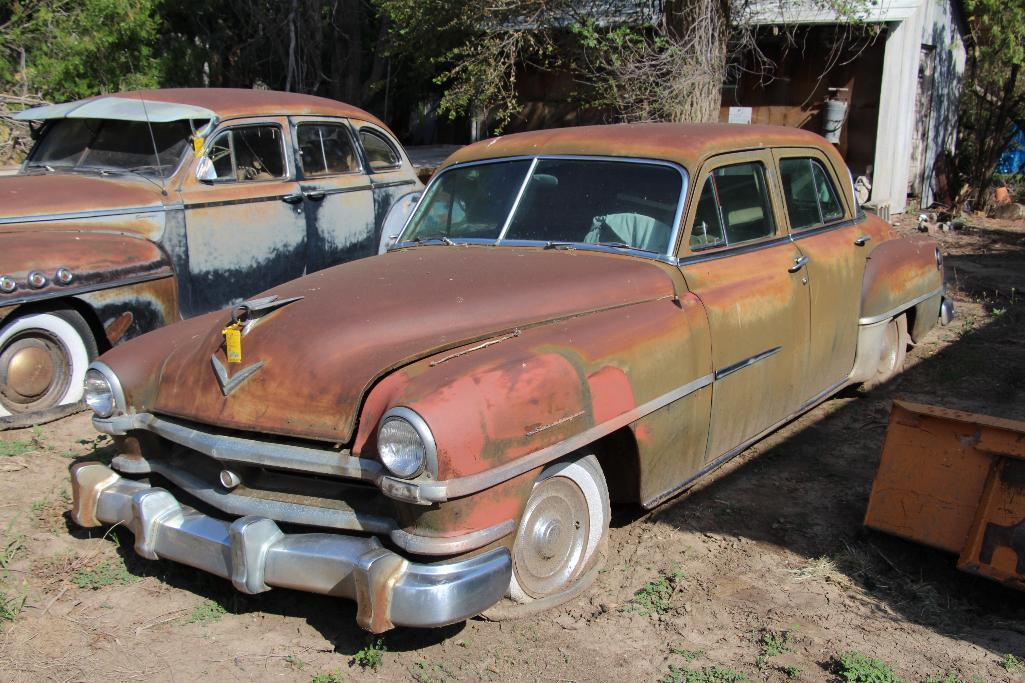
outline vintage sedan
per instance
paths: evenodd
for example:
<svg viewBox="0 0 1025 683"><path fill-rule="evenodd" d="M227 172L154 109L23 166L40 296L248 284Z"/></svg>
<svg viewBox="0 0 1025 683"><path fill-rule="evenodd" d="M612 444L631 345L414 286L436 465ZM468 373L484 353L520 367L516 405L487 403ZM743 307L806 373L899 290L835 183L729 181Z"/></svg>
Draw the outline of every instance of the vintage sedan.
<svg viewBox="0 0 1025 683"><path fill-rule="evenodd" d="M88 372L86 395L98 430L114 436L118 452L111 465L83 463L73 466L73 517L80 526L120 523L133 531L139 555L172 560L230 579L238 590L254 594L276 586L354 599L360 626L378 633L396 625L433 626L465 619L501 603L502 614L537 610L575 596L595 578L614 501L656 506L786 422L848 385L885 382L901 369L906 347L953 313L944 295L941 253L929 238L900 239L887 223L859 209L843 159L821 137L800 130L750 126L647 124L574 128L513 135L472 145L454 154L432 180L394 246L384 255L331 268L276 288L230 309L171 326L106 353Z"/></svg>
<svg viewBox="0 0 1025 683"><path fill-rule="evenodd" d="M38 423L79 408L85 369L98 352L167 323L222 308L272 286L331 265L376 253L390 207L399 229L422 186L392 133L375 117L360 109L324 98L256 90L185 89L123 93L27 110L15 118L44 122L33 150L17 175L0 180L0 428Z"/></svg>

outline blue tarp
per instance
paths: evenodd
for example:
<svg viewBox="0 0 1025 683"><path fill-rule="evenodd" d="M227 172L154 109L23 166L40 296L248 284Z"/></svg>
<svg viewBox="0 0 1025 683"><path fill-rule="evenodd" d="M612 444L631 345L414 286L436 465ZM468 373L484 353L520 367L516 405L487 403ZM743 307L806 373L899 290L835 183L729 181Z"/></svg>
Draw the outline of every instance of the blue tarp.
<svg viewBox="0 0 1025 683"><path fill-rule="evenodd" d="M1002 174L1025 173L1025 131L1016 127L1016 132L1015 136L1003 153L997 167L997 172Z"/></svg>

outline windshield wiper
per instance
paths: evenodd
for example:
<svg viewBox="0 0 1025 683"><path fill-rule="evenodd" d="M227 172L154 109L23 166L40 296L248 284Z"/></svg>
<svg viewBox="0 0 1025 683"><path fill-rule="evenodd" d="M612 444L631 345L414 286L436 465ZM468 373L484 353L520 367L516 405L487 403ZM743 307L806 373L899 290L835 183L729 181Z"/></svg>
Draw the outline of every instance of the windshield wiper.
<svg viewBox="0 0 1025 683"><path fill-rule="evenodd" d="M438 234L439 235L417 236L413 241L418 244L421 244L432 241L440 241L448 245L456 245L449 237Z"/></svg>
<svg viewBox="0 0 1025 683"><path fill-rule="evenodd" d="M621 249L628 249L650 253L656 253L658 252L637 247L621 241L611 241L607 242L596 242L595 245Z"/></svg>
<svg viewBox="0 0 1025 683"><path fill-rule="evenodd" d="M116 176L128 174L133 174L138 176L160 189L163 195L167 196L165 188L159 183L147 174L142 172L139 168L154 168L154 166L146 166L135 168L121 168L90 166L76 166L71 170L84 170L97 173L102 176Z"/></svg>
<svg viewBox="0 0 1025 683"><path fill-rule="evenodd" d="M577 248L573 243L569 242L561 241L549 241L545 244L544 249L561 249L572 250Z"/></svg>

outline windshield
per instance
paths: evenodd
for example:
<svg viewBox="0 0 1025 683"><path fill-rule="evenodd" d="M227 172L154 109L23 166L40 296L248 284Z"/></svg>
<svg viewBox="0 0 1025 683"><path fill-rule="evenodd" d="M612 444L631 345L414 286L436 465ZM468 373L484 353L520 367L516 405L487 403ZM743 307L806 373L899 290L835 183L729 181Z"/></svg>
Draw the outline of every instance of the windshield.
<svg viewBox="0 0 1025 683"><path fill-rule="evenodd" d="M399 241L479 239L501 241L528 241L556 244L605 245L668 254L684 181L680 170L664 164L611 160L568 158L540 158L530 172L532 160L499 161L452 168L443 172L431 185Z"/></svg>
<svg viewBox="0 0 1025 683"><path fill-rule="evenodd" d="M158 177L167 177L176 169L184 151L188 146L191 130L188 121L177 121L166 123L152 123L152 138L147 122L99 119L59 119L47 125L41 138L33 150L26 165L26 170L135 172Z"/></svg>

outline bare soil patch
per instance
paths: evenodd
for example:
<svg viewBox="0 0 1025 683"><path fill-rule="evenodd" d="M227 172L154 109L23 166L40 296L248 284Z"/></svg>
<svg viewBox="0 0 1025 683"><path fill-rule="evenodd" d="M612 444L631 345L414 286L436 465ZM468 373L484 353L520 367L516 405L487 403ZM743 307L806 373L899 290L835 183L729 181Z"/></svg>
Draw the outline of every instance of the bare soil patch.
<svg viewBox="0 0 1025 683"><path fill-rule="evenodd" d="M911 351L907 371L888 386L866 396L851 391L826 403L749 450L695 488L648 514L636 509L616 509L607 562L594 586L575 602L528 620L498 623L476 620L433 631L396 630L373 642L356 626L351 603L277 589L259 596L238 595L227 582L170 563L141 560L131 551L132 535L117 529L83 530L70 525L67 467L77 459L109 459L108 441L96 436L83 413L37 429L0 433L0 679L11 681L62 680L390 680L589 681L728 680L733 671L753 681L835 681L838 657L851 650L885 662L907 682L951 674L950 680L1025 681L1025 667L1016 668L1007 655L1025 659L1025 595L956 571L954 557L864 529L861 523L893 397L1025 420L1025 225L976 219L968 229L939 235L947 255L947 274L960 317Z"/></svg>

